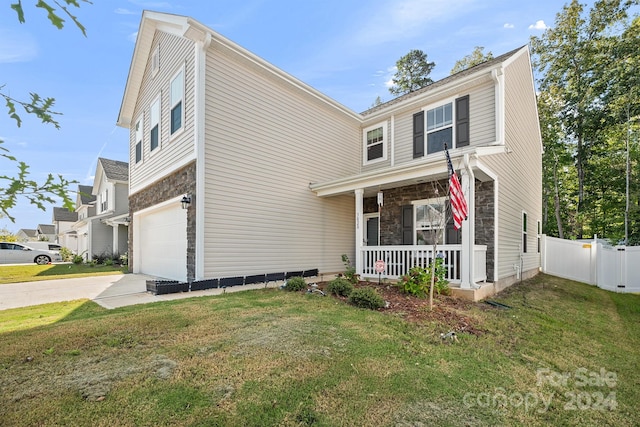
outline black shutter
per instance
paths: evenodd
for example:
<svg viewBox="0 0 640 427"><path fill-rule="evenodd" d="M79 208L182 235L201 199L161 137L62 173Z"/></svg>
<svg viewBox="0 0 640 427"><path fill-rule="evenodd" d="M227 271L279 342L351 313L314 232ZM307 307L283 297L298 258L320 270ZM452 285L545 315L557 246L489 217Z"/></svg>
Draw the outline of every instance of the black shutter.
<svg viewBox="0 0 640 427"><path fill-rule="evenodd" d="M455 103L456 105L456 147L468 146L470 142L469 135L469 95L456 99Z"/></svg>
<svg viewBox="0 0 640 427"><path fill-rule="evenodd" d="M413 245L413 205L406 205L402 207L402 245Z"/></svg>
<svg viewBox="0 0 640 427"><path fill-rule="evenodd" d="M422 111L413 115L413 158L423 157L425 153L424 152L424 129L425 125L424 116L424 111Z"/></svg>

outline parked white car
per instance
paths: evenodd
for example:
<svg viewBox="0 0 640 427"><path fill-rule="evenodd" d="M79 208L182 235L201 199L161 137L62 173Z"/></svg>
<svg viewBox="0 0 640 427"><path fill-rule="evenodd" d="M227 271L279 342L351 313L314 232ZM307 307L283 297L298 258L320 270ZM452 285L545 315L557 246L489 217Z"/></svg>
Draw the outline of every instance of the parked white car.
<svg viewBox="0 0 640 427"><path fill-rule="evenodd" d="M23 244L12 242L0 242L0 264L35 263L41 265L48 264L52 262L58 262L62 261L61 255L56 251L35 249Z"/></svg>

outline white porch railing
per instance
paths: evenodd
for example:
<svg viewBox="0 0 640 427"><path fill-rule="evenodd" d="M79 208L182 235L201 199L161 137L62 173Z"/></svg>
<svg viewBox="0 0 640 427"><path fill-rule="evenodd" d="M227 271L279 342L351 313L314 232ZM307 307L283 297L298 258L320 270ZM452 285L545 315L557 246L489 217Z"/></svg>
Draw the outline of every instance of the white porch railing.
<svg viewBox="0 0 640 427"><path fill-rule="evenodd" d="M412 268L416 266L427 267L433 258L433 247L424 245L399 245L397 246L367 246L362 248L360 261L361 271L357 273L364 278L375 278L379 277L375 267L376 261L381 260L385 262L385 270L380 276L381 278L398 279ZM462 245L438 245L436 253L443 255L446 271L445 278L450 282L460 282ZM474 245L474 282L481 282L486 280L486 245Z"/></svg>

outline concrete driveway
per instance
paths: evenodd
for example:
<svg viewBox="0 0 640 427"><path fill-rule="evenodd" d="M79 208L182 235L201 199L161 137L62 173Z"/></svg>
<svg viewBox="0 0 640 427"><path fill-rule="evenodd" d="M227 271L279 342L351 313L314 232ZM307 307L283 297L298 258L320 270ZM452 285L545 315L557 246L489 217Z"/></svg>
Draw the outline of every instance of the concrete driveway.
<svg viewBox="0 0 640 427"><path fill-rule="evenodd" d="M146 274L124 274L78 278L74 278L7 284L0 285L0 310L81 299L90 299L108 309L132 305L202 296L217 295L222 293L264 288L264 284L237 286L225 289L217 289L161 295L154 295L146 290L146 280L153 278ZM279 285L273 282L268 287L275 287Z"/></svg>

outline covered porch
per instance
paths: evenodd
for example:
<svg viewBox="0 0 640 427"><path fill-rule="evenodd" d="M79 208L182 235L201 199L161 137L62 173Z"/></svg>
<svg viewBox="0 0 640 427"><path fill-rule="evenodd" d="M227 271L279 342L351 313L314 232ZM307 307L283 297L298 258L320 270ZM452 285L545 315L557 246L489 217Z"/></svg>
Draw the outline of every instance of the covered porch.
<svg viewBox="0 0 640 427"><path fill-rule="evenodd" d="M428 267L435 257L443 257L447 281L456 288L469 291L477 289L484 283L493 281L496 249L495 224L495 201L498 177L478 161L471 148L467 153L459 153L454 159L454 168L458 171L469 212L467 219L463 221L461 230L454 230L447 194L448 174L444 154L432 156L429 161L364 173L360 175L325 183L311 185L311 189L320 197L342 194L353 194L355 201L355 250L353 262L360 277L367 279L383 278L397 280L415 266Z"/></svg>

